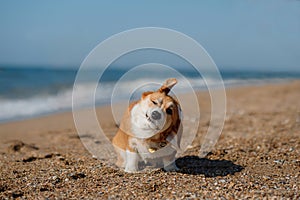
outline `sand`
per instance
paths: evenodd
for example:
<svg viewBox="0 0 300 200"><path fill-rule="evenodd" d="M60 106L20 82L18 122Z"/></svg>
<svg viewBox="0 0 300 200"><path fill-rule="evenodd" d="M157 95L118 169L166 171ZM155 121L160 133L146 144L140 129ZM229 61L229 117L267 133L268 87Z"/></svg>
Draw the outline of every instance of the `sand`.
<svg viewBox="0 0 300 200"><path fill-rule="evenodd" d="M77 134L71 113L56 114L22 121L0 124L0 199L20 198L25 199L47 198L52 199L77 199L81 198L94 199L204 199L236 199L257 198L300 199L300 80L291 82L259 86L251 86L227 89L227 115L222 135L214 149L206 157L201 159L197 157L203 136L206 132L209 125L210 109L210 104L207 92L199 92L197 95L200 101L201 115L200 127L191 148L180 158L176 162L181 169L177 172L168 172L158 169L141 173L131 174L110 167L100 160L94 158L83 146ZM110 139L117 129L111 115L109 107L99 107L97 111L98 117L102 119L102 124Z"/></svg>

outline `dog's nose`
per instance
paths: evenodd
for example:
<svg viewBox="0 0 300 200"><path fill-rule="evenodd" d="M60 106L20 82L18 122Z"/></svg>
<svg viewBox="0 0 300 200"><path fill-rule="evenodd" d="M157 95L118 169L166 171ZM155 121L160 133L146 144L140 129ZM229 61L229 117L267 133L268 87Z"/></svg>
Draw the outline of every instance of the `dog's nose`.
<svg viewBox="0 0 300 200"><path fill-rule="evenodd" d="M157 111L153 111L151 115L151 117L155 120L159 120L161 117L161 113L160 113Z"/></svg>

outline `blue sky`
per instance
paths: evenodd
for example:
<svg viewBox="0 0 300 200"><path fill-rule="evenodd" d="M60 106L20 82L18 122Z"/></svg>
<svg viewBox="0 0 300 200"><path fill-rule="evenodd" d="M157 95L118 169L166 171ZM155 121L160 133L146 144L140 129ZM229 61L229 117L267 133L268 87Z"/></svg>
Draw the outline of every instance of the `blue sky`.
<svg viewBox="0 0 300 200"><path fill-rule="evenodd" d="M78 68L83 60L92 49L100 42L114 34L133 28L150 26L170 28L184 33L198 41L208 52L221 69L236 69L287 70L300 70L300 1L295 0L243 1L216 1L212 0L202 1L130 1L108 1L104 3L100 1L34 1L30 0L22 1L3 1L0 4L0 66L34 66L67 67ZM130 65L128 58L125 65Z"/></svg>

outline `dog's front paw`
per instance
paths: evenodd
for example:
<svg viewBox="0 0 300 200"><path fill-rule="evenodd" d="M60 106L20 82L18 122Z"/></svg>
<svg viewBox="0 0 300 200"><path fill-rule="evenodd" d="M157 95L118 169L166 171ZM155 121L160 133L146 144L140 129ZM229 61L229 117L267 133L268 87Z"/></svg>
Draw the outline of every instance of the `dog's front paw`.
<svg viewBox="0 0 300 200"><path fill-rule="evenodd" d="M173 163L169 165L164 167L164 170L168 172L172 171L176 171L180 170L180 167L179 169L174 161Z"/></svg>
<svg viewBox="0 0 300 200"><path fill-rule="evenodd" d="M126 152L126 159L125 170L123 171L131 173L136 172L138 171L138 167L139 157L138 153L127 151Z"/></svg>
<svg viewBox="0 0 300 200"><path fill-rule="evenodd" d="M125 168L125 170L124 171L128 173L134 173L138 171L137 169L133 168Z"/></svg>
<svg viewBox="0 0 300 200"><path fill-rule="evenodd" d="M133 173L138 171L138 167L137 163L127 163L125 167L124 171L129 173Z"/></svg>

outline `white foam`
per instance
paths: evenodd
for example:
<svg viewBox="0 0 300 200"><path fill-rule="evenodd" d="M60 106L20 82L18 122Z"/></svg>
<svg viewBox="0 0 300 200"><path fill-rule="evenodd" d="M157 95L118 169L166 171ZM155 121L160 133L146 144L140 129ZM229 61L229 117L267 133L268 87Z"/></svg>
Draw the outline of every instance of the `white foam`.
<svg viewBox="0 0 300 200"><path fill-rule="evenodd" d="M47 95L35 96L30 98L18 99L0 99L0 121L6 121L23 118L31 117L39 115L44 114L62 111L71 110L72 106L72 96L73 88L71 88L60 92L54 95ZM103 83L97 88L95 96L96 102L98 104L106 104L110 103L110 98L115 85L115 83L111 82L106 82L108 83ZM142 84L140 83L145 83L145 79L136 79L138 80L129 81L124 84L121 84L121 91L118 95L117 98L121 100L125 100L124 97L128 96L128 92ZM92 85L88 83L78 84L78 86L76 89L79 94L79 101L82 107L89 106L88 103L90 102L87 98L87 93L91 90ZM248 80L234 79L229 79L224 81L226 86L239 85L255 84L259 83L268 82L268 80L260 79L261 80L253 79ZM191 85L196 89L205 89L206 85L204 81L198 78L199 79L189 79ZM179 79L178 83L174 89L178 92L184 91L189 86L181 84L184 82ZM151 82L161 83L165 80L161 79L152 80L152 78L147 81ZM213 85L218 85L214 79L207 79ZM272 81L280 81L278 79Z"/></svg>

